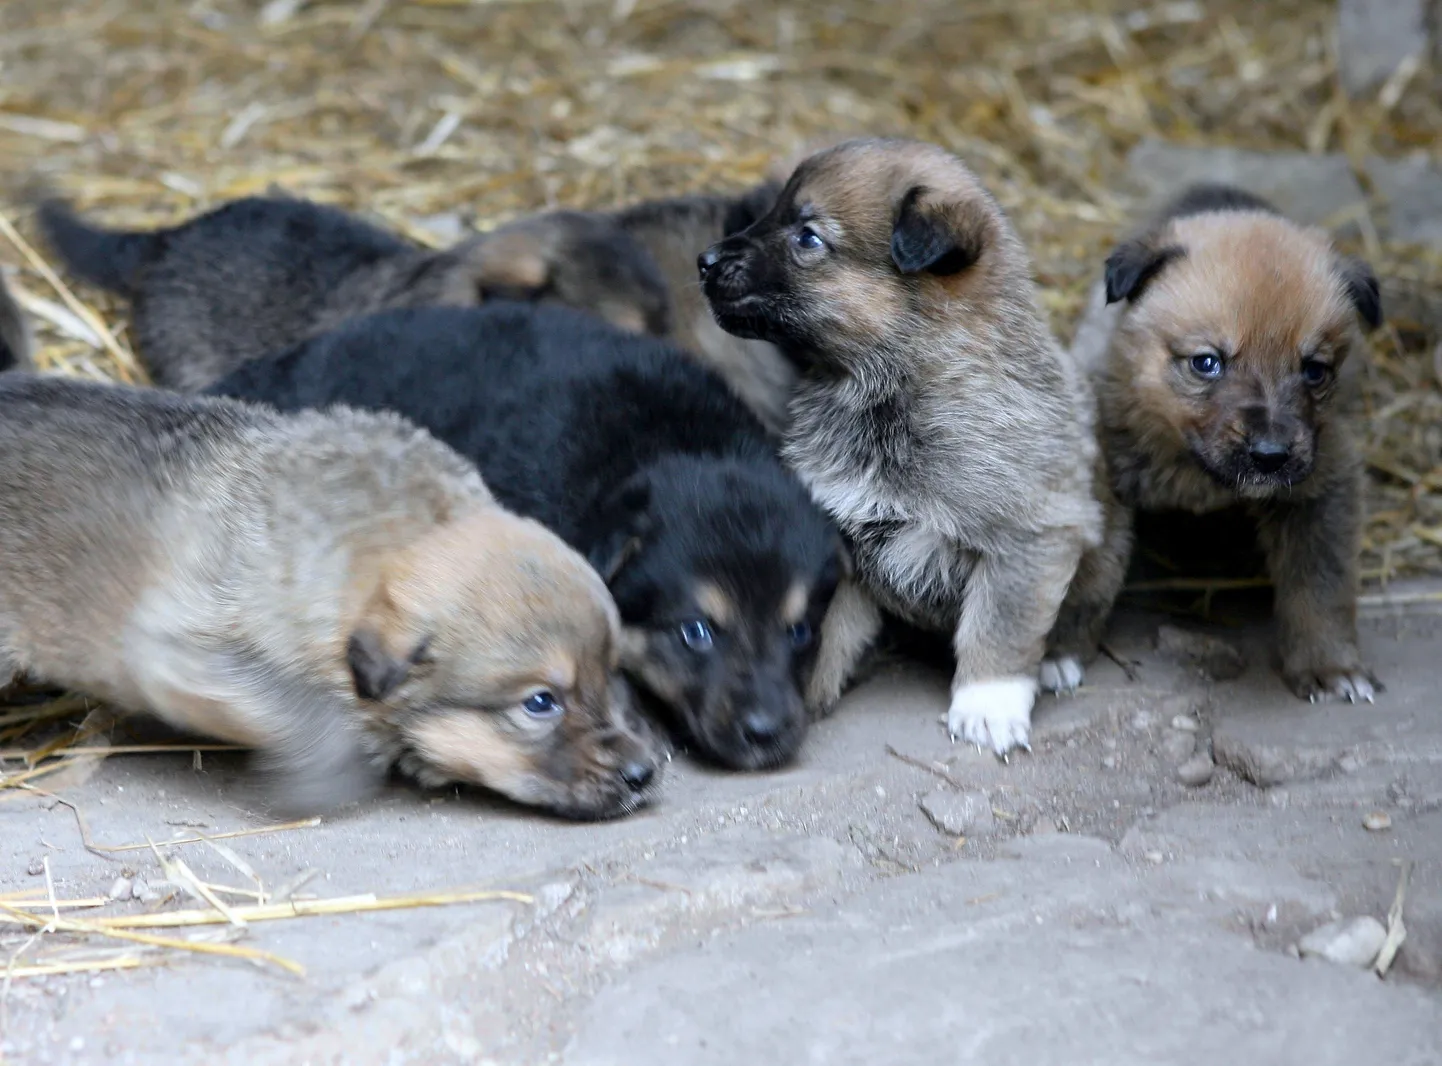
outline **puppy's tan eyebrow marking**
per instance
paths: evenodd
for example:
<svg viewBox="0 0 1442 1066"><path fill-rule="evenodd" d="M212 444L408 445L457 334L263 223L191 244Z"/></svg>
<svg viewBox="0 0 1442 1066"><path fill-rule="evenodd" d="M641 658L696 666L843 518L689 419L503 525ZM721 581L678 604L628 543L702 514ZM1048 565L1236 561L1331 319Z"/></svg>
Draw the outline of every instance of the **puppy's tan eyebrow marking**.
<svg viewBox="0 0 1442 1066"><path fill-rule="evenodd" d="M781 606L780 615L782 622L787 625L792 625L801 621L805 615L809 600L809 590L803 582L797 581L792 584L788 590Z"/></svg>
<svg viewBox="0 0 1442 1066"><path fill-rule="evenodd" d="M695 586L694 599L699 608L715 623L724 629L734 626L738 614L733 600L720 588L709 582L700 582Z"/></svg>

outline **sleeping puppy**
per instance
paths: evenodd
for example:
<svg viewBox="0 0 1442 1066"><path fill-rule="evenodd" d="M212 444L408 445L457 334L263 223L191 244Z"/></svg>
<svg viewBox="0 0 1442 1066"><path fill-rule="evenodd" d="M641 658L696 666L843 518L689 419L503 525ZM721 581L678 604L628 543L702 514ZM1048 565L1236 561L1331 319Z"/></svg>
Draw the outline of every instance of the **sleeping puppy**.
<svg viewBox="0 0 1442 1066"><path fill-rule="evenodd" d="M664 285L648 255L605 218L572 211L526 219L465 241L445 252L424 251L343 211L298 198L275 196L236 200L173 228L142 232L111 231L95 227L52 198L41 205L38 218L49 243L73 275L132 301L134 344L156 383L183 391L199 391L245 361L270 354L325 331L350 318L386 308L440 305L468 306L496 298L556 301L592 311L629 330L661 332L666 328L667 298ZM565 271L551 271L558 261L567 264Z"/></svg>
<svg viewBox="0 0 1442 1066"><path fill-rule="evenodd" d="M589 315L561 308L499 303L479 309L429 309L386 312L360 320L272 359L246 364L212 391L290 409L336 403L395 411L424 426L478 464L488 484L505 505L545 523L586 555L607 580L626 628L622 666L671 713L702 754L730 768L755 769L778 766L796 755L809 724L800 691L816 657L813 636L845 565L837 532L779 461L761 426L717 378L665 343L624 333Z"/></svg>
<svg viewBox="0 0 1442 1066"><path fill-rule="evenodd" d="M1372 699L1381 686L1359 657L1356 628L1357 563L1361 530L1362 463L1345 417L1339 372L1362 342L1359 322L1373 329L1383 321L1377 280L1367 264L1338 254L1325 232L1294 225L1259 198L1233 187L1202 184L1188 189L1107 258L1103 281L1072 351L1097 380L1101 438L1109 478L1102 491L1108 510L1106 544L1087 558L1052 640L1059 656L1085 657L1094 653L1127 567L1133 511L1175 510L1199 514L1241 507L1254 523L1274 583L1282 678L1299 698Z"/></svg>
<svg viewBox="0 0 1442 1066"><path fill-rule="evenodd" d="M128 710L150 712L179 728L252 747L275 776L271 798L282 808L310 812L362 798L392 765L425 785L472 783L565 816L590 819L625 814L646 801L657 787L664 750L657 736L636 713L616 668L620 636L618 613L599 576L555 534L498 506L470 463L399 417L344 410L288 416L246 404L17 372L0 375L0 689L14 677L81 690Z"/></svg>
<svg viewBox="0 0 1442 1066"><path fill-rule="evenodd" d="M1101 514L1091 488L1096 452L1087 384L1055 344L1036 304L1028 257L1005 215L962 162L938 147L910 141L857 140L815 154L798 166L770 211L744 231L710 247L698 260L706 295L719 324L730 333L771 341L793 362L799 374L783 455L852 543L859 580L840 589L825 624L809 700L818 711L832 706L882 625L882 607L914 626L950 635L956 662L948 720L951 734L1002 753L1026 744L1045 643L1082 552L1099 541Z"/></svg>
<svg viewBox="0 0 1442 1066"><path fill-rule="evenodd" d="M7 286L2 274L0 276L0 372L16 369L25 369L31 367L33 356L33 337L26 318Z"/></svg>

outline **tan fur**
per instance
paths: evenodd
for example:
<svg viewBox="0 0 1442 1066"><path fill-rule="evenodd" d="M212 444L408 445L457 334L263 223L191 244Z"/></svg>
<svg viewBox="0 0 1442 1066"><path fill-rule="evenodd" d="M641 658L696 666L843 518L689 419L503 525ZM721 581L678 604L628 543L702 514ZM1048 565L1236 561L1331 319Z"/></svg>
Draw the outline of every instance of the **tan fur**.
<svg viewBox="0 0 1442 1066"><path fill-rule="evenodd" d="M722 629L729 629L736 625L738 616L735 602L724 590L709 582L697 583L694 593L695 603L706 616Z"/></svg>
<svg viewBox="0 0 1442 1066"><path fill-rule="evenodd" d="M612 682L620 628L615 606L598 575L554 534L497 506L470 463L397 417L344 410L284 417L247 405L17 374L0 377L0 670L85 691L181 727L258 747L284 776L286 806L315 809L365 794L378 771L395 763L424 783L469 782L565 813L594 817L628 810L638 799L618 778L621 760L655 762L659 748ZM519 705L537 690L553 691L565 714L533 722Z"/></svg>
<svg viewBox="0 0 1442 1066"><path fill-rule="evenodd" d="M962 162L939 147L908 141L852 141L803 161L767 218L708 251L707 294L722 325L775 342L801 370L783 454L853 542L859 583L839 593L826 620L810 700L819 712L838 697L881 624L877 604L914 624L952 634L956 659L952 730L1004 750L1024 740L1044 642L1082 552L1100 539L1101 515L1090 488L1095 455L1088 384L1056 347L1037 306L1026 253L1005 215ZM950 248L946 260L904 268L892 241L928 232ZM807 226L825 245L809 250L796 242Z"/></svg>
<svg viewBox="0 0 1442 1066"><path fill-rule="evenodd" d="M1057 654L1090 657L1125 574L1133 509L1186 511L1198 514L1241 506L1254 516L1275 583L1283 677L1298 696L1370 697L1377 683L1360 661L1355 632L1356 561L1361 528L1360 497L1361 464L1339 400L1341 367L1359 345L1358 312L1343 280L1343 263L1327 235L1263 210L1218 209L1162 220L1145 230L1134 246L1175 251L1138 294L1109 306L1098 292L1073 346L1075 358L1096 377L1107 482L1102 491L1109 531L1104 546L1085 561L1052 643ZM1256 470L1246 459L1259 434L1287 445L1287 465L1273 474ZM1188 362L1194 353L1224 352L1226 369L1214 382L1201 379ZM1331 368L1325 384L1309 387L1302 377L1303 360L1310 357Z"/></svg>

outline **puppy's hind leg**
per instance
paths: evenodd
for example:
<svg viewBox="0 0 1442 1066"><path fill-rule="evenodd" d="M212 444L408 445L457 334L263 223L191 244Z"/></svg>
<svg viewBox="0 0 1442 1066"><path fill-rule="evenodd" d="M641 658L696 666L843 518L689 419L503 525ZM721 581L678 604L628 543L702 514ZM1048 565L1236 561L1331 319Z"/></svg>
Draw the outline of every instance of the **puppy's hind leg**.
<svg viewBox="0 0 1442 1066"><path fill-rule="evenodd" d="M1083 553L1047 643L1047 650L1040 669L1041 688L1053 692L1072 692L1082 683L1086 667L1096 658L1107 621L1124 584L1133 542L1133 512L1108 494L1104 502L1103 543Z"/></svg>
<svg viewBox="0 0 1442 1066"><path fill-rule="evenodd" d="M991 749L1002 756L1015 747L1029 747L1031 712L1038 689L1038 673L1044 645L1082 554L1081 543L1072 530L1046 532L1030 540L1008 545L1002 550L980 554L967 582L961 615L953 641L957 662L947 723L951 736Z"/></svg>
<svg viewBox="0 0 1442 1066"><path fill-rule="evenodd" d="M833 709L862 659L878 637L883 623L881 611L874 599L852 578L845 578L840 584L822 622L818 653L807 687L806 705L813 718L824 716Z"/></svg>

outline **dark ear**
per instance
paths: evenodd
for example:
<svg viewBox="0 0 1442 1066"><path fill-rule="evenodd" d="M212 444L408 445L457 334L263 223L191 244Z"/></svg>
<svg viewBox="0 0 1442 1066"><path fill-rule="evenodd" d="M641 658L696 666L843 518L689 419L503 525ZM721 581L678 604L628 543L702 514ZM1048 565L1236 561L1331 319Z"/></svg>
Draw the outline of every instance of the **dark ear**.
<svg viewBox="0 0 1442 1066"><path fill-rule="evenodd" d="M1157 247L1145 239L1133 239L1122 242L1110 253L1105 262L1106 303L1110 304L1122 300L1135 301L1153 277L1168 263L1185 255L1185 249L1175 245Z"/></svg>
<svg viewBox="0 0 1442 1066"><path fill-rule="evenodd" d="M653 525L653 519L650 512L651 490L649 482L643 476L629 481L616 492L603 509L602 518L604 533L596 541L588 555L588 561L608 586L640 551Z"/></svg>
<svg viewBox="0 0 1442 1066"><path fill-rule="evenodd" d="M891 245L892 258L898 269L907 274L928 273L941 276L956 274L972 265L981 257L989 229L986 214L975 205L967 203L937 204L926 200L928 190L923 186L913 186L903 198L894 224Z"/></svg>
<svg viewBox="0 0 1442 1066"><path fill-rule="evenodd" d="M380 633L365 624L352 633L347 644L347 659L357 695L366 700L380 700L392 693L409 675L413 666L428 660L428 638L418 642L407 652L397 655L390 651Z"/></svg>
<svg viewBox="0 0 1442 1066"><path fill-rule="evenodd" d="M729 202L722 224L722 237L731 236L746 229L759 219L767 214L781 193L782 187L780 183L768 180Z"/></svg>
<svg viewBox="0 0 1442 1066"><path fill-rule="evenodd" d="M1343 257L1339 263L1340 274L1348 296L1362 320L1369 329L1375 329L1383 323L1383 312L1378 279L1368 263L1353 257Z"/></svg>

